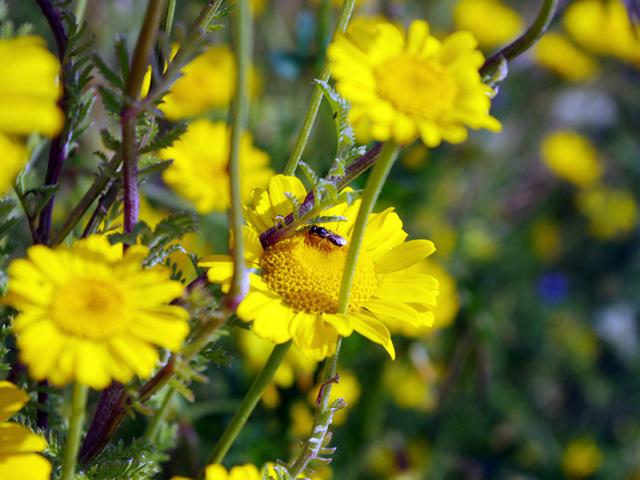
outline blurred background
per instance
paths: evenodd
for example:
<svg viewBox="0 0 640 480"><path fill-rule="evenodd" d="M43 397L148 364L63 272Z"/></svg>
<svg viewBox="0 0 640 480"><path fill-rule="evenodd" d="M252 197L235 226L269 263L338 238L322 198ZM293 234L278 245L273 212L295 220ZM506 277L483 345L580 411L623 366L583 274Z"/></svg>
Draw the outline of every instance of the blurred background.
<svg viewBox="0 0 640 480"><path fill-rule="evenodd" d="M344 343L339 366L341 381L333 390L349 404L336 418L333 445L338 447L333 464L319 469L317 478L352 479L640 479L640 340L637 323L640 300L640 264L638 222L640 166L640 29L632 26L622 1L578 0L560 2L560 12L540 44L514 62L493 103L492 113L505 127L499 135L473 131L467 143L430 150L418 143L405 149L385 188L378 209L394 205L412 238L431 238L439 249L425 268L440 280L442 291L434 329L417 338L395 338L398 357L394 363L378 348L354 336ZM281 172L299 128L341 4L340 0L253 0L256 32L251 129L256 146L269 154L272 170ZM228 327L215 353L219 365L207 370L208 383L195 385L196 404L179 398L172 411L178 425L167 473L194 474L272 348L242 328ZM311 427L318 367L293 351L227 458L228 464L288 459ZM541 2L482 0L359 0L357 16L384 16L404 26L413 18L426 18L438 37L458 29L472 30L487 55L516 38L534 18ZM123 34L132 46L146 2L131 0L88 0L85 16L101 57L114 64L113 39ZM91 152L104 149L96 128L85 133L78 152L65 168L54 219L59 222L87 188L99 160ZM144 221L152 225L174 209L194 208L182 191L174 191L159 177L145 183ZM201 234L187 236L182 243L199 255L226 252L226 215L222 212L200 212ZM323 175L334 157L335 129L328 106L324 105L304 159ZM234 62L226 60L229 30L227 25L214 35L218 57L198 72L218 91L231 88ZM18 23L32 23L34 32L52 39L34 1L9 1L10 17ZM172 40L178 44L203 1L179 0ZM225 121L229 98L222 98L178 116ZM114 127L98 101L92 114L97 126ZM173 260L188 279L194 275L193 266L179 253ZM126 423L120 434L125 440L144 427L141 421ZM31 174L39 178L46 161L40 159Z"/></svg>

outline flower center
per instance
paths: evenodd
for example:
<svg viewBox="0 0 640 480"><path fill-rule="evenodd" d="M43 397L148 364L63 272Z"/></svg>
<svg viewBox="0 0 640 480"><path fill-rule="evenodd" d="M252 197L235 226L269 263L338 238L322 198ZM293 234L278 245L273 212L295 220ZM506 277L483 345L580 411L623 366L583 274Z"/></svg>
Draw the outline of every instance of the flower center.
<svg viewBox="0 0 640 480"><path fill-rule="evenodd" d="M301 232L268 248L261 257L262 278L272 290L279 294L294 311L304 311L310 313L337 313L340 286L348 248L334 244L329 239L320 237L308 232ZM362 252L356 268L348 311L356 311L372 296L377 286L377 281L373 261Z"/></svg>
<svg viewBox="0 0 640 480"><path fill-rule="evenodd" d="M458 91L455 81L444 67L432 61L421 59L406 54L392 58L381 65L376 71L377 86L379 95L390 102L396 109L410 116L434 120L453 107Z"/></svg>
<svg viewBox="0 0 640 480"><path fill-rule="evenodd" d="M51 318L61 330L70 335L96 340L107 339L120 332L128 322L125 302L126 298L122 287L116 283L102 279L88 278L79 278L60 289L52 303Z"/></svg>

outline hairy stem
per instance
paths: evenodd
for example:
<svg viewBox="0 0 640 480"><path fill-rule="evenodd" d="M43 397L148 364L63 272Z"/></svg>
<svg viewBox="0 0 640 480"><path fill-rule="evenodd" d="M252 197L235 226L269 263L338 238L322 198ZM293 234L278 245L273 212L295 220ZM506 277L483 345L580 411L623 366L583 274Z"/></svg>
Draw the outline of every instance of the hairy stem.
<svg viewBox="0 0 640 480"><path fill-rule="evenodd" d="M292 175L294 174L301 159L317 116L323 96L322 88L317 84L315 85L309 108L305 115L302 127L296 140L292 153L284 170L284 175ZM345 32L354 8L356 0L345 0L343 4L337 27L334 35ZM325 58L319 79L324 82L328 81L331 74L331 63L328 58Z"/></svg>
<svg viewBox="0 0 640 480"><path fill-rule="evenodd" d="M260 242L265 249L278 242L294 232L317 213L315 209L315 196L312 191L307 194L300 207L297 219L293 213L286 216L282 222L264 232L260 236ZM328 177L327 180L331 182L339 190L341 190L356 178L367 170L376 162L380 153L382 146L381 144L377 144L345 169L345 174L338 177Z"/></svg>
<svg viewBox="0 0 640 480"><path fill-rule="evenodd" d="M241 190L240 145L242 136L246 130L249 107L249 81L248 76L251 63L252 49L252 21L248 0L237 0L235 12L232 17L234 51L237 65L236 86L236 93L233 101L231 115L231 128L229 158L227 167L230 184L230 206L228 214L232 238L233 276L230 290L224 299L225 307L233 313L249 291L249 278L244 258L244 241L242 232L243 224Z"/></svg>
<svg viewBox="0 0 640 480"><path fill-rule="evenodd" d="M64 449L64 453L61 477L61 480L72 480L75 476L75 471L79 447L83 428L88 392L88 388L76 382L73 387L71 411L67 436Z"/></svg>
<svg viewBox="0 0 640 480"><path fill-rule="evenodd" d="M280 365L291 345L291 341L275 346L273 350L259 375L256 378L241 403L223 434L219 439L214 448L206 464L221 463L223 459L248 419L267 387L271 382L275 373Z"/></svg>
<svg viewBox="0 0 640 480"><path fill-rule="evenodd" d="M480 72L483 77L492 74L500 65L505 60L508 62L519 56L531 48L547 29L553 18L557 9L558 4L558 0L544 0L540 11L534 22L525 33L513 42L496 53L486 60L483 66L481 67Z"/></svg>
<svg viewBox="0 0 640 480"><path fill-rule="evenodd" d="M338 302L338 313L348 313L349 300L358 260L364 237L369 216L372 212L382 188L399 152L399 147L392 142L387 142L383 147L378 160L367 182L352 234L343 273ZM304 445L300 455L291 468L291 478L296 478L305 471L309 463L318 457L320 450L324 444L330 421L332 417L329 411L331 407L329 403L332 384L331 380L335 377L340 346L339 341L334 355L326 360L323 376L323 382L314 419L314 424L310 436Z"/></svg>

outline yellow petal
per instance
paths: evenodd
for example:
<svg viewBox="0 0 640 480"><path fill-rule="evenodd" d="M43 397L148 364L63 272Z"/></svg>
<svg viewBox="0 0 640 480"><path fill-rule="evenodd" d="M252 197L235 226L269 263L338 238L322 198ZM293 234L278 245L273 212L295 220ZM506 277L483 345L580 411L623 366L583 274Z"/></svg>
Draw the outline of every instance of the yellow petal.
<svg viewBox="0 0 640 480"><path fill-rule="evenodd" d="M388 328L380 321L370 316L362 314L353 314L351 320L355 331L356 331L366 338L384 347L392 359L395 359L395 351Z"/></svg>
<svg viewBox="0 0 640 480"><path fill-rule="evenodd" d="M381 275L378 278L378 287L374 293L374 297L380 299L408 303L423 304L429 306L435 306L439 292L439 288L438 281L433 277L428 275L407 273L400 271L391 274Z"/></svg>
<svg viewBox="0 0 640 480"><path fill-rule="evenodd" d="M417 263L432 254L436 250L433 242L426 240L413 240L402 243L385 254L383 257L376 261L376 271L379 273L390 273L407 268Z"/></svg>
<svg viewBox="0 0 640 480"><path fill-rule="evenodd" d="M253 329L254 333L277 344L287 342L291 337L289 330L289 325L295 313L289 308L282 304L282 299L277 295L261 291L253 291L247 295L238 308L237 313L238 317L244 321L249 322L253 321Z"/></svg>
<svg viewBox="0 0 640 480"><path fill-rule="evenodd" d="M3 422L7 420L14 414L20 410L29 400L29 396L22 390L12 383L7 381L0 381L0 422Z"/></svg>
<svg viewBox="0 0 640 480"><path fill-rule="evenodd" d="M304 312L298 312L290 324L290 334L296 345L306 356L313 360L319 361L333 354L335 350L338 337L338 333L335 327L323 321L319 315L311 314Z"/></svg>
<svg viewBox="0 0 640 480"><path fill-rule="evenodd" d="M279 216L284 217L292 212L293 206L286 193L291 194L299 200L302 200L306 195L306 190L301 182L297 177L281 175L275 175L270 179L268 188L271 205L274 213Z"/></svg>
<svg viewBox="0 0 640 480"><path fill-rule="evenodd" d="M0 455L4 455L12 453L16 453L37 452L42 451L47 447L47 442L41 437L33 433L25 427L18 424L5 422L7 423L0 423Z"/></svg>
<svg viewBox="0 0 640 480"><path fill-rule="evenodd" d="M0 455L0 478L7 480L49 480L51 473L51 464L43 457L34 453L29 454L9 455Z"/></svg>

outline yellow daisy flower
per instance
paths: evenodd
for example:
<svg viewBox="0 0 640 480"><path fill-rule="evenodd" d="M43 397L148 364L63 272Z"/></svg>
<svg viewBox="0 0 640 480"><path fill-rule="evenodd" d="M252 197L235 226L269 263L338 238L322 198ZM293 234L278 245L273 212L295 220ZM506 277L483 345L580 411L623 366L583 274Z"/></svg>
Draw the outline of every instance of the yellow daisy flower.
<svg viewBox="0 0 640 480"><path fill-rule="evenodd" d="M238 308L237 315L246 322L253 322L253 330L257 335L278 344L291 340L310 358L320 360L334 353L338 336L349 336L355 331L384 347L393 358L395 354L389 330L397 331L406 323L416 327L432 324L434 315L427 310L435 305L438 292L437 280L427 274L406 274L406 269L430 255L436 249L429 240L405 241L407 235L397 214L391 209L370 216L356 271L347 315L337 313L338 295L348 247L340 245L342 240L349 241L360 204L358 200L352 205L342 204L325 211L321 215L342 216L347 221L321 224L325 231L304 229L266 249L260 245L259 234L275 225L277 219L291 212L293 207L287 193L302 201L306 194L303 184L295 177L278 175L271 178L268 189L254 191L254 205L244 210L249 225L244 230L247 263L252 270L250 291ZM202 266L209 267L208 279L228 289L232 275L232 259L227 256L214 256L203 260Z"/></svg>
<svg viewBox="0 0 640 480"><path fill-rule="evenodd" d="M6 422L10 417L21 409L29 400L29 396L15 385L7 381L0 381L0 478L9 479L34 480L49 480L51 472L51 465L46 459L37 453L43 451L47 445L45 439L33 433L23 426L16 423Z"/></svg>
<svg viewBox="0 0 640 480"><path fill-rule="evenodd" d="M174 121L203 114L214 108L226 108L235 94L236 70L235 58L230 48L225 45L213 45L186 65L182 71L183 75L174 84L170 91L164 96L159 108L167 118ZM256 71L252 71L249 79L251 92L255 95L259 87L259 79Z"/></svg>
<svg viewBox="0 0 640 480"><path fill-rule="evenodd" d="M0 132L15 134L27 134L38 132L50 137L55 136L63 126L63 115L57 104L61 92L58 80L60 67L57 58L46 49L44 39L33 36L24 36L11 39L0 39L0 105Z"/></svg>
<svg viewBox="0 0 640 480"><path fill-rule="evenodd" d="M602 186L582 191L577 195L577 207L589 222L589 231L594 237L604 240L623 238L636 228L638 221L638 205L632 193L627 190L610 188Z"/></svg>
<svg viewBox="0 0 640 480"><path fill-rule="evenodd" d="M489 48L498 47L513 40L523 31L524 23L521 17L517 12L500 1L494 0L459 0L454 9L454 21L456 29L470 31L477 39L482 47Z"/></svg>
<svg viewBox="0 0 640 480"><path fill-rule="evenodd" d="M640 67L640 27L631 25L627 9L622 0L582 0L573 2L569 5L564 15L563 22L566 29L582 46L598 54L614 56Z"/></svg>
<svg viewBox="0 0 640 480"><path fill-rule="evenodd" d="M247 464L233 467L228 471L225 467L220 464L213 464L207 466L205 469L205 480L261 480L261 476L259 471L255 465L251 464ZM170 479L173 480L191 480L189 477L175 476Z"/></svg>
<svg viewBox="0 0 640 480"><path fill-rule="evenodd" d="M441 42L431 35L426 21L413 21L406 35L395 25L385 22L355 21L345 35L341 35L330 45L328 53L334 65L332 74L337 83L337 89L352 105L350 120L361 141L377 140L384 141L391 139L400 144L409 143L419 136L427 146L434 147L443 142L460 143L467 139L467 128L485 128L496 132L501 129L500 123L489 115L491 88L483 83L478 70L484 62L483 54L476 49L477 41L469 32L456 32Z"/></svg>
<svg viewBox="0 0 640 480"><path fill-rule="evenodd" d="M571 81L581 81L592 77L598 72L599 68L598 63L589 56L574 46L564 35L553 32L548 32L541 38L535 46L533 52L536 62L564 78Z"/></svg>
<svg viewBox="0 0 640 480"><path fill-rule="evenodd" d="M591 438L582 437L573 440L566 446L562 455L562 468L567 478L572 478L576 479L589 477L597 471L601 466L603 462L603 454L596 443Z"/></svg>
<svg viewBox="0 0 640 480"><path fill-rule="evenodd" d="M123 256L122 245L111 245L105 236L95 235L77 242L72 246L53 249L40 245L29 248L26 259L15 259L9 267L9 289L4 301L19 310L13 326L21 359L29 368L30 375L37 380L47 379L58 387L73 381L98 389L105 388L113 379L126 384L134 375L149 377L158 361L158 353L153 344L174 351L178 350L188 332L187 312L180 307L167 304L182 294L183 286L178 282L169 280L164 269L142 269L141 264L147 253L147 247L131 246Z"/></svg>
<svg viewBox="0 0 640 480"><path fill-rule="evenodd" d="M190 123L186 132L169 147L161 150L158 155L164 159L170 159L174 161L163 173L163 180L182 197L192 202L199 213L206 213L226 210L230 203L229 180L227 169L230 133L227 125L222 122L215 123L202 119ZM264 186L273 173L268 167L269 157L267 153L256 148L249 133L242 135L240 150L240 159L242 171L242 193L245 200L249 199L252 188Z"/></svg>
<svg viewBox="0 0 640 480"><path fill-rule="evenodd" d="M577 132L570 130L558 130L546 136L542 141L541 150L542 159L544 163L554 175L570 182L579 187L585 188L595 185L602 176L603 168L599 159L597 150L590 140Z"/></svg>
<svg viewBox="0 0 640 480"><path fill-rule="evenodd" d="M2 152L2 162L0 170L0 197L9 191L16 176L23 167L27 159L27 150L22 142L17 141L9 136L0 133L0 152Z"/></svg>

